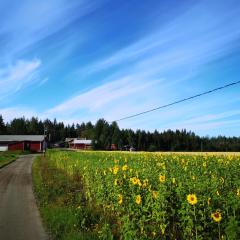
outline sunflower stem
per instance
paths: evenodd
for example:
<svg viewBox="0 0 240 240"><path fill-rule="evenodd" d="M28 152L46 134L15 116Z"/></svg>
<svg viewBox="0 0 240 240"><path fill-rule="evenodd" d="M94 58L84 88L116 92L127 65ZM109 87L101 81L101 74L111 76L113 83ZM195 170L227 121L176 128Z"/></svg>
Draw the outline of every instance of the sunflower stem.
<svg viewBox="0 0 240 240"><path fill-rule="evenodd" d="M196 240L197 240L198 236L196 223L197 223L196 215L195 206L194 207L194 214L195 224L195 228Z"/></svg>
<svg viewBox="0 0 240 240"><path fill-rule="evenodd" d="M220 240L221 238L220 225L220 223L218 223L218 227L219 239Z"/></svg>

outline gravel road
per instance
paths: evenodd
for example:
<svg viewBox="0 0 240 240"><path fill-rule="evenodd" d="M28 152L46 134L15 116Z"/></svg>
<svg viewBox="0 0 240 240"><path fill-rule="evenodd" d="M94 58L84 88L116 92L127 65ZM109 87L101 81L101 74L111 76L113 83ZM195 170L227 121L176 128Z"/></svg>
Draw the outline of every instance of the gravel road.
<svg viewBox="0 0 240 240"><path fill-rule="evenodd" d="M31 170L31 166L35 155L28 155L19 157L16 161L0 170L0 240L44 240L48 239L47 235L44 230L41 221L33 193L32 187Z"/></svg>

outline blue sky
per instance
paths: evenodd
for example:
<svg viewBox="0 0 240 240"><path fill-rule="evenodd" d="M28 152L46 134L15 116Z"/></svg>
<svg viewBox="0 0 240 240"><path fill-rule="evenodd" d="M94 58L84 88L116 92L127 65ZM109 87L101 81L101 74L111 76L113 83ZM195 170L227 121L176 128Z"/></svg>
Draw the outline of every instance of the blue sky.
<svg viewBox="0 0 240 240"><path fill-rule="evenodd" d="M110 121L143 111L235 81L240 79L240 4L238 0L203 0L199 1L189 0L180 1L174 0L166 1L152 0L144 1L130 0L126 1L94 0L60 0L40 1L26 0L18 1L5 1L0 2L0 113L6 121L23 116L37 116L41 119L50 118L67 123L89 121L95 122L100 117ZM214 136L219 135L240 136L240 86L235 86L220 92L124 121L118 122L121 128L143 129L148 130L183 129L192 130L198 134Z"/></svg>

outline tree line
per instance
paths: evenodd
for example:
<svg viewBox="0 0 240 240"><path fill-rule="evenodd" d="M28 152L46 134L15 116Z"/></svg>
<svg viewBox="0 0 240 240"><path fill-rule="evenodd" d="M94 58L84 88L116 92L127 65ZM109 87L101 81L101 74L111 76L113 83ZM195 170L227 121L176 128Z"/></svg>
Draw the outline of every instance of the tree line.
<svg viewBox="0 0 240 240"><path fill-rule="evenodd" d="M151 132L143 130L120 129L116 122L109 123L103 119L99 119L94 125L90 122L78 124L67 125L62 122L58 122L55 118L53 121L47 119L43 121L33 117L31 119L21 118L16 118L9 122L5 123L2 116L0 114L0 135L8 134L13 135L42 135L46 132L50 143L63 142L67 138L84 138L93 140L93 148L99 150L111 150L113 145L118 149L127 149L131 146L140 151L240 151L240 137L227 137L223 136L213 137L201 137L190 131L182 130L174 130L176 131L169 130L161 132L157 131Z"/></svg>

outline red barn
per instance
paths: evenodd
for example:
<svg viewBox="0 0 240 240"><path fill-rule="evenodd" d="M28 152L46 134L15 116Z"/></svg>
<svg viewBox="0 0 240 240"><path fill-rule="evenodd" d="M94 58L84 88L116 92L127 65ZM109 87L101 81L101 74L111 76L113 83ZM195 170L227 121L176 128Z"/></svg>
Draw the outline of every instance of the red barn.
<svg viewBox="0 0 240 240"><path fill-rule="evenodd" d="M44 135L0 135L0 149L3 149L11 151L18 150L22 150L22 151L26 150L34 152L41 152L43 149Z"/></svg>

